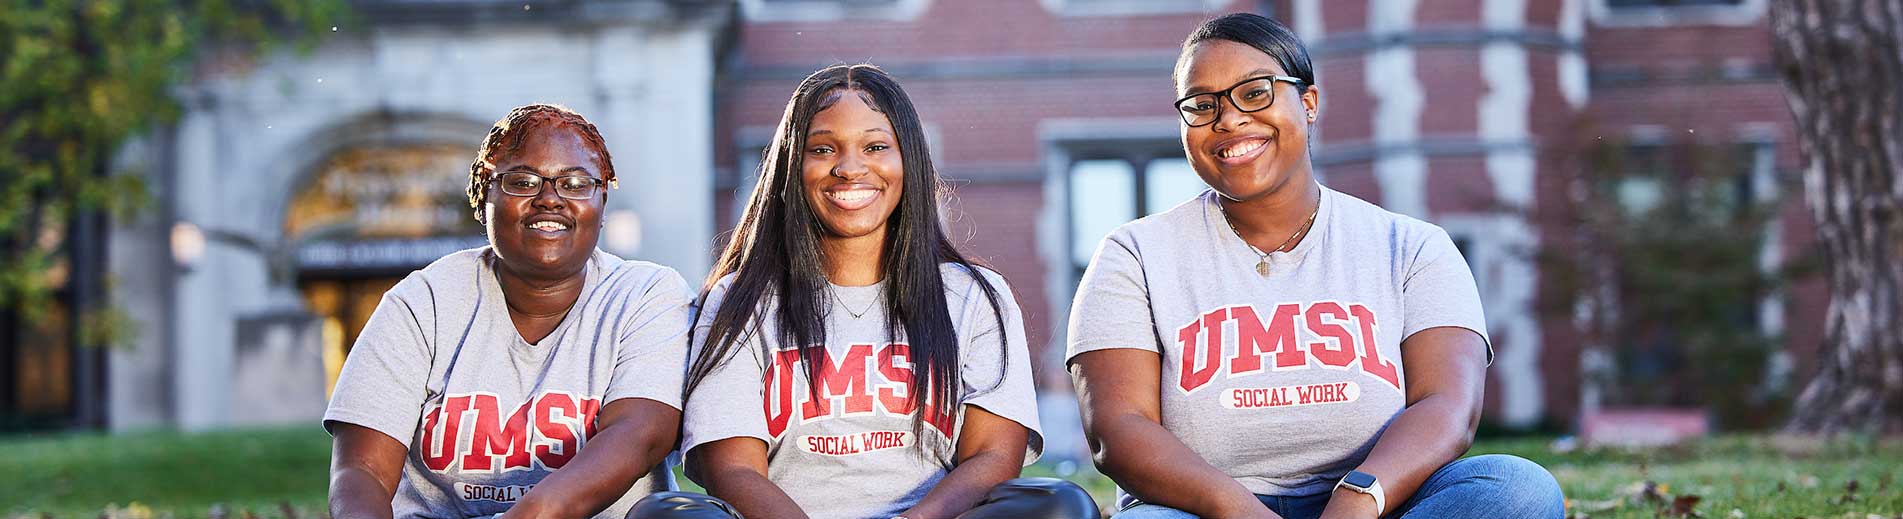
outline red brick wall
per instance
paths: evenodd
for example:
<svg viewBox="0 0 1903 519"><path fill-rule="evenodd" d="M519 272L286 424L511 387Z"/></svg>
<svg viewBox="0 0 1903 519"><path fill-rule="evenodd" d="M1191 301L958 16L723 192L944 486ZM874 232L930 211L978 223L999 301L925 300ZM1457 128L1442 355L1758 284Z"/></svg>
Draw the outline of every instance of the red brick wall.
<svg viewBox="0 0 1903 519"><path fill-rule="evenodd" d="M744 22L721 74L716 133L716 165L730 173L740 161L733 141L742 128L771 128L801 75L831 63L869 61L897 72L934 137L934 159L944 177L953 181L957 196L947 202L955 241L1008 276L1026 313L1029 338L1035 353L1048 346L1066 316L1049 314L1052 302L1072 295L1046 293L1046 265L1037 248L1037 224L1044 200L1047 143L1040 140L1039 123L1055 118L1172 117L1169 66L1181 40L1207 13L1118 16L1062 16L1049 13L1035 0L933 0L917 21ZM1569 106L1560 92L1558 47L1526 46L1532 94L1529 130L1537 150L1536 203L1544 207L1563 203L1567 171L1581 166L1572 150L1596 132L1620 134L1642 124L1732 139L1749 123L1775 124L1780 171L1795 173L1799 160L1781 88L1765 74L1771 51L1763 23L1746 27L1615 28L1590 25L1582 46L1594 83L1583 111ZM1324 101L1316 155L1367 143L1373 134L1375 100L1365 82L1366 50L1333 51L1323 48L1367 36L1368 2L1320 1L1326 35L1304 35L1315 54ZM1488 94L1478 42L1417 45L1414 70L1426 96L1419 131L1425 139L1476 140L1481 100ZM1568 316L1542 319L1540 337L1497 337L1499 349L1511 349L1516 341L1540 340L1546 415L1568 422L1578 410L1578 339ZM1483 152L1430 156L1425 197L1430 214L1479 212L1496 203ZM1811 283L1795 288L1787 305L1792 349L1802 374L1809 372L1822 314L1822 285ZM1480 30L1482 0L1454 0L1417 8L1415 29L1443 33ZM1322 169L1330 186L1378 204L1383 196L1369 161L1331 163ZM1795 192L1789 192L1793 207L1783 220L1786 250L1796 255L1808 250L1809 226ZM1560 1L1533 1L1525 7L1530 31L1552 35L1560 17ZM1067 75L1037 70L1040 65L1121 63L1124 68ZM717 206L723 228L731 225L730 193L721 193ZM1543 219L1535 223L1543 237L1558 237L1567 230ZM1259 2L1235 1L1231 10L1255 8ZM1489 409L1497 409L1498 387L1491 385Z"/></svg>

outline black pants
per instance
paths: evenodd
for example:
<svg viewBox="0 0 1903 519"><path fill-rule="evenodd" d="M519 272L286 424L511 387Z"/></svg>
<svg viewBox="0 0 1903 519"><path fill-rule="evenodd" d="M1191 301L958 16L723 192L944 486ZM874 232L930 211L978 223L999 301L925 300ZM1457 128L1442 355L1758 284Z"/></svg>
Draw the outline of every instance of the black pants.
<svg viewBox="0 0 1903 519"><path fill-rule="evenodd" d="M1101 517L1094 500L1084 489L1067 481L1051 478L1020 478L1005 482L991 489L975 507L956 517L963 519L1095 519ZM739 519L740 515L725 502L710 496L684 492L663 492L651 495L637 502L630 510L627 519Z"/></svg>

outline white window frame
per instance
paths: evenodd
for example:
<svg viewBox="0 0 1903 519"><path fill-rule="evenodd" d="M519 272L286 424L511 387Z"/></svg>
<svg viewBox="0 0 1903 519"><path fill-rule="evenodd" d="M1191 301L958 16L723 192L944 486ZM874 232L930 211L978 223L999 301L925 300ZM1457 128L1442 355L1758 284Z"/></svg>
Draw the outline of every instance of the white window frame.
<svg viewBox="0 0 1903 519"><path fill-rule="evenodd" d="M1130 16L1216 12L1229 6L1234 0L1039 0L1039 4L1048 12L1059 16L1070 17L1099 16Z"/></svg>
<svg viewBox="0 0 1903 519"><path fill-rule="evenodd" d="M919 19L929 6L932 0L891 0L887 5L857 5L851 0L739 0L743 19L754 22L825 22L850 20L911 21Z"/></svg>
<svg viewBox="0 0 1903 519"><path fill-rule="evenodd" d="M1704 5L1682 6L1632 7L1613 8L1606 0L1591 0L1589 4L1591 19L1595 24L1608 27L1658 27L1706 25L1711 26L1748 26L1758 24L1764 20L1768 7L1768 0L1744 0L1738 5Z"/></svg>
<svg viewBox="0 0 1903 519"><path fill-rule="evenodd" d="M1072 301L1080 272L1073 261L1071 246L1069 176L1075 157L1071 150L1076 143L1116 141L1145 142L1171 142L1180 147L1180 119L1173 117L1139 117L1135 118L1053 118L1040 121L1037 131L1045 170L1043 189L1044 203L1039 215L1037 229L1038 252L1045 266L1045 289L1054 296L1046 298L1050 314L1054 316L1047 351L1059 358L1042 365L1062 365L1067 339L1067 322Z"/></svg>

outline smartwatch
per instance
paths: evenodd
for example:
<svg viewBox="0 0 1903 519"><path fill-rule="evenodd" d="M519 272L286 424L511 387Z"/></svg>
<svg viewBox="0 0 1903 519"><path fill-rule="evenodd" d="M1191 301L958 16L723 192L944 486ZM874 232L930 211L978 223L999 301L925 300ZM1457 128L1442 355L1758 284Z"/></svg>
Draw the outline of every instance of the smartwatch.
<svg viewBox="0 0 1903 519"><path fill-rule="evenodd" d="M1377 515L1385 513L1385 502L1384 491L1374 475L1360 471L1351 471L1337 484L1336 489L1345 488L1371 496L1374 500L1377 508Z"/></svg>

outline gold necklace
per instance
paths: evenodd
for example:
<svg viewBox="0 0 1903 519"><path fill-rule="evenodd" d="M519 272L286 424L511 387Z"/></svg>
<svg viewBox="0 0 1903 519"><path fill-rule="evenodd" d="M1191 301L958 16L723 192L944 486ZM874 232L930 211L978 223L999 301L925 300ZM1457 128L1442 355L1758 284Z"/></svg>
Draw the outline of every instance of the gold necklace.
<svg viewBox="0 0 1903 519"><path fill-rule="evenodd" d="M1270 275L1269 253L1264 252L1252 245L1242 236L1229 217L1218 198L1217 203L1219 211L1223 216L1225 222L1236 236L1253 252L1258 255L1259 259L1255 269L1259 275L1266 278ZM1320 200L1318 199L1317 207L1305 221L1292 235L1271 252L1281 252L1299 237L1310 229L1319 212Z"/></svg>

